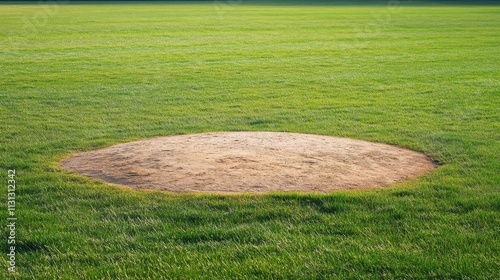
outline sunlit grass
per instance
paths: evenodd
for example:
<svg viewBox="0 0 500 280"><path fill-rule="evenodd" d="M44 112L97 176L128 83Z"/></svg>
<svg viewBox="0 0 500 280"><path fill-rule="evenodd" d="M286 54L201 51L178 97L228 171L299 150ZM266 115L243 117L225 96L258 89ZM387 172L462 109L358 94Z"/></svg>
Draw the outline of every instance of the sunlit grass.
<svg viewBox="0 0 500 280"><path fill-rule="evenodd" d="M107 5L62 5L30 27L23 25L44 8L36 5L0 5L0 166L4 183L9 169L17 170L18 264L19 277L38 279L166 278L173 279L263 279L400 278L491 279L497 276L500 256L499 142L500 8L493 6L401 6L392 10L382 6L311 6L233 5L222 12L212 3L203 4ZM445 165L422 178L389 189L324 195L312 194L281 194L232 196L167 194L158 192L137 192L108 185L59 170L57 161L71 153L159 135L239 130L282 131L341 136L399 145L426 153ZM0 275L8 276L6 263ZM7 244L3 241L2 252L7 252Z"/></svg>

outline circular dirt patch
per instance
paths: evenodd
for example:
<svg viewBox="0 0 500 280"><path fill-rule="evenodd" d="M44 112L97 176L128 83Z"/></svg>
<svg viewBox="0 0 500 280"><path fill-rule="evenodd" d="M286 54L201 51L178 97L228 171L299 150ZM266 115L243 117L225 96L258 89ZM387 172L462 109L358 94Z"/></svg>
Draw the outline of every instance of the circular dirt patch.
<svg viewBox="0 0 500 280"><path fill-rule="evenodd" d="M431 160L424 154L393 146L356 140L324 136L288 133L262 132L227 132L161 137L116 145L103 149L80 153L63 161L60 165L65 169L74 171L115 184L144 189L156 189L176 192L261 193L274 191L327 192L335 190L362 189L383 186L405 179L416 177L436 167Z"/></svg>

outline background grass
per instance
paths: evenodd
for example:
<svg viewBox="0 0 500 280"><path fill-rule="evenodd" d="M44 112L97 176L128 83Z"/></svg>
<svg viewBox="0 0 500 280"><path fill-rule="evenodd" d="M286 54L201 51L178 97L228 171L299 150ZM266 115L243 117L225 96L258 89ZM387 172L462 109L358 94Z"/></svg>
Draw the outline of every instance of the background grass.
<svg viewBox="0 0 500 280"><path fill-rule="evenodd" d="M500 74L500 8L496 6L271 6L206 3L208 4L39 6L35 5L0 5L0 169L6 198L7 169L17 170L17 275L8 274L5 254L0 279L12 276L21 279L209 279L349 279L409 278L498 279L500 238L499 160L500 148L499 78ZM240 130L283 131L340 136L393 144L427 153L445 165L422 178L393 188L359 192L337 192L329 194L191 195L128 191L62 171L56 162L71 153L159 135ZM6 228L1 251L7 254ZM0 211L6 225L6 211Z"/></svg>

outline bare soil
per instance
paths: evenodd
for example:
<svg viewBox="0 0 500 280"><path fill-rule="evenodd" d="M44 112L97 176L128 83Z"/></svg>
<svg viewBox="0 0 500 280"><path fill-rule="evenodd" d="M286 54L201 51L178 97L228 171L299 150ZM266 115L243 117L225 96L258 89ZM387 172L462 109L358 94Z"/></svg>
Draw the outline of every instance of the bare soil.
<svg viewBox="0 0 500 280"><path fill-rule="evenodd" d="M324 192L381 187L403 180L419 176L435 168L429 157L424 154L394 146L357 140L324 136L288 133L266 132L224 132L160 137L116 145L102 149L80 153L61 162L63 168L114 184L143 189L155 189L176 192L235 193L261 193L277 191Z"/></svg>

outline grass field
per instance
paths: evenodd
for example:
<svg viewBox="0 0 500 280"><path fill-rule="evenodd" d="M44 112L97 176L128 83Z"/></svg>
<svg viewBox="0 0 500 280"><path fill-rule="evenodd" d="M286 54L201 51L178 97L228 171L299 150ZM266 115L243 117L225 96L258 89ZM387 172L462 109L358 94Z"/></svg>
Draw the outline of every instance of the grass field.
<svg viewBox="0 0 500 280"><path fill-rule="evenodd" d="M34 279L376 279L385 278L498 279L500 256L500 6L388 6L346 5L338 6L258 5L213 2L202 4L136 4L47 6L27 5L0 5L0 176L3 188L1 218L3 226L1 278ZM73 153L160 135L239 130L280 131L340 136L398 145L429 154L444 166L417 180L386 189L328 194L190 195L131 191L61 171L57 161ZM7 183L9 169L16 169L16 274L8 273Z"/></svg>

